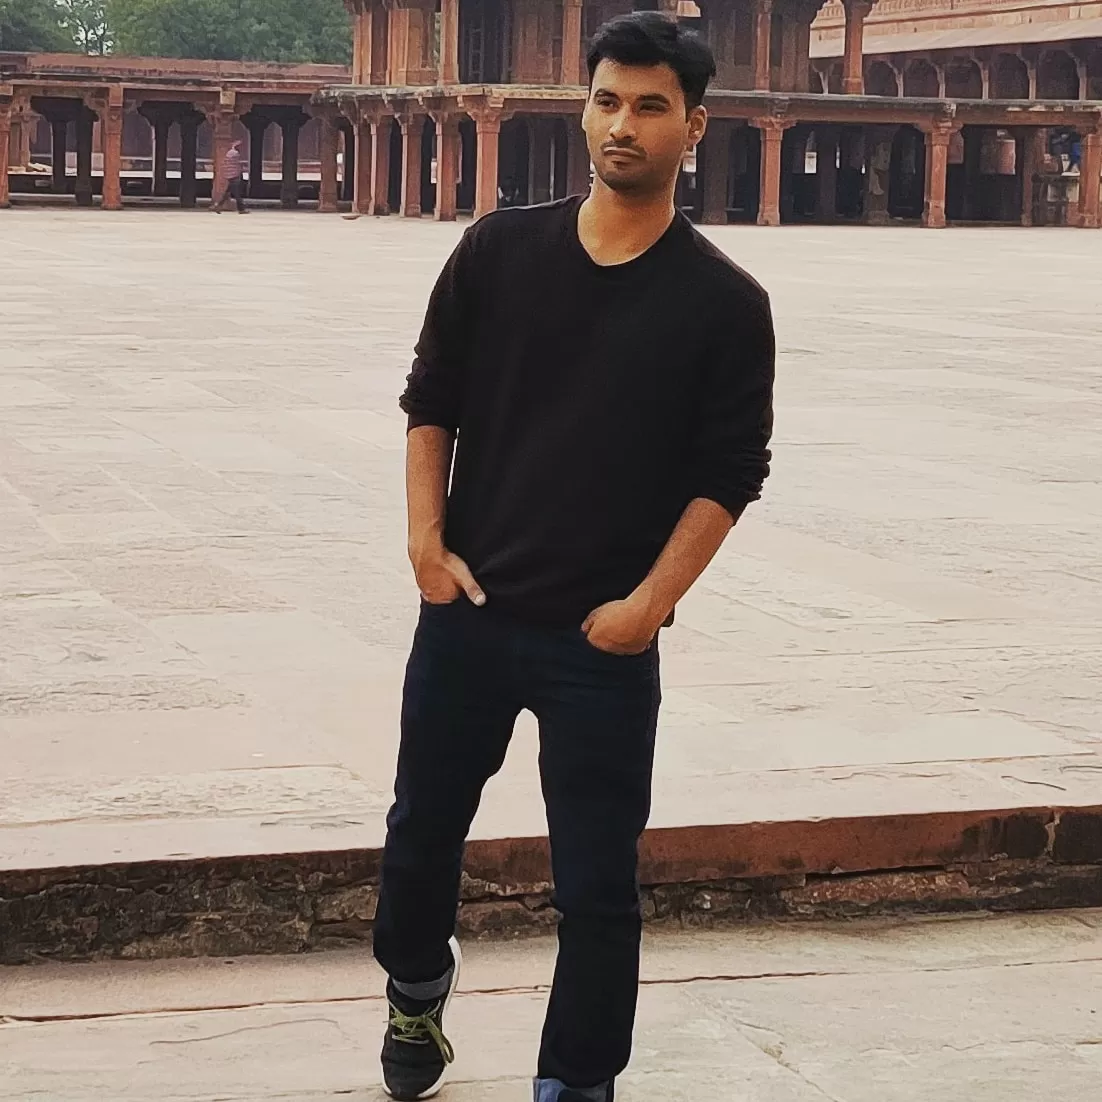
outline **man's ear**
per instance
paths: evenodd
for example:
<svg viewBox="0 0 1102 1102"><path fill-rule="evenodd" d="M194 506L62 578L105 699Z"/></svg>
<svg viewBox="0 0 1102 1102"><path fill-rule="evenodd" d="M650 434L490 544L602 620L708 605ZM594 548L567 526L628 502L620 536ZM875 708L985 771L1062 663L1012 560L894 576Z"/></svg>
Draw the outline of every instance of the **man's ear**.
<svg viewBox="0 0 1102 1102"><path fill-rule="evenodd" d="M706 132L708 117L706 109L702 106L698 106L690 112L688 121L689 125L687 143L687 150L693 150L698 145Z"/></svg>

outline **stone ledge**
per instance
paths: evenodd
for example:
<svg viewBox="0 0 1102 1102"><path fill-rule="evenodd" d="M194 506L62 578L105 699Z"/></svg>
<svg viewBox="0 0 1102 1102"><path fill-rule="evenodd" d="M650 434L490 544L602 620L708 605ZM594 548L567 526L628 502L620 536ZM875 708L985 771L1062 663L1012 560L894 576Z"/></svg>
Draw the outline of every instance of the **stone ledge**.
<svg viewBox="0 0 1102 1102"><path fill-rule="evenodd" d="M887 914L1102 906L1102 808L1041 808L659 829L645 835L641 866L645 919L694 925L759 918L819 918ZM298 952L368 940L375 913L380 855L376 848L98 865L81 868L0 871L0 964L50 959L144 958ZM471 936L512 936L554 925L546 838L475 840L468 846L459 927Z"/></svg>

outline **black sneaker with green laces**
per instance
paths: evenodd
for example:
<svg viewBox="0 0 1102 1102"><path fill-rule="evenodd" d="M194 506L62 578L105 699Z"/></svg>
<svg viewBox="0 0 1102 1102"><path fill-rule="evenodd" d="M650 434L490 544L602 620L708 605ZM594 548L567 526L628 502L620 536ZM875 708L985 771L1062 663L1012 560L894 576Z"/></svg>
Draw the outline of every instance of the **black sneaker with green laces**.
<svg viewBox="0 0 1102 1102"><path fill-rule="evenodd" d="M382 1052L383 1081L387 1093L398 1102L414 1102L432 1097L439 1092L445 1081L448 1067L454 1060L454 1051L444 1032L444 1017L458 983L462 960L458 942L453 938L450 943L454 963L447 977L447 991L440 996L427 1001L412 998L397 989L393 981L388 982L389 1019Z"/></svg>

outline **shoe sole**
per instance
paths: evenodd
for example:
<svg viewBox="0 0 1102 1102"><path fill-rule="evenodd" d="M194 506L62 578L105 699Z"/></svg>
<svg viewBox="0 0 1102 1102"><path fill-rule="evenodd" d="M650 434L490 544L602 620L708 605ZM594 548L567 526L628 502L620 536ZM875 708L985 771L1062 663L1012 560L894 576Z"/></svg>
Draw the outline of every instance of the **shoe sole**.
<svg viewBox="0 0 1102 1102"><path fill-rule="evenodd" d="M445 1002L442 1020L446 1020L447 1012L457 988L462 968L462 953L458 940L453 936L449 941L449 946L453 956L454 965L451 983ZM438 1094L445 1084L448 1076L448 1065L446 1065L439 1079L430 1087L424 1091L412 1097L413 1102L431 1098ZM392 1098L398 1098L386 1086L384 1080L383 1088L385 1093Z"/></svg>

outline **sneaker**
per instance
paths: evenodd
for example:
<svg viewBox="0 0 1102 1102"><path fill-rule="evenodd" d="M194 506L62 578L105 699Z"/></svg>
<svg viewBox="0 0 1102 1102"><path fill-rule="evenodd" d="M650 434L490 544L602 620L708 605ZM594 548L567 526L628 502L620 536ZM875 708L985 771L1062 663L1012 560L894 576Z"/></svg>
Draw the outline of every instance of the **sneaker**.
<svg viewBox="0 0 1102 1102"><path fill-rule="evenodd" d="M458 984L462 960L459 942L453 937L449 944L453 959L447 993L440 998L425 1002L409 998L396 989L392 982L388 983L389 1020L382 1052L384 1088L391 1097L399 1102L414 1102L432 1097L439 1092L445 1080L448 1066L454 1059L454 1051L443 1031L445 1014Z"/></svg>

